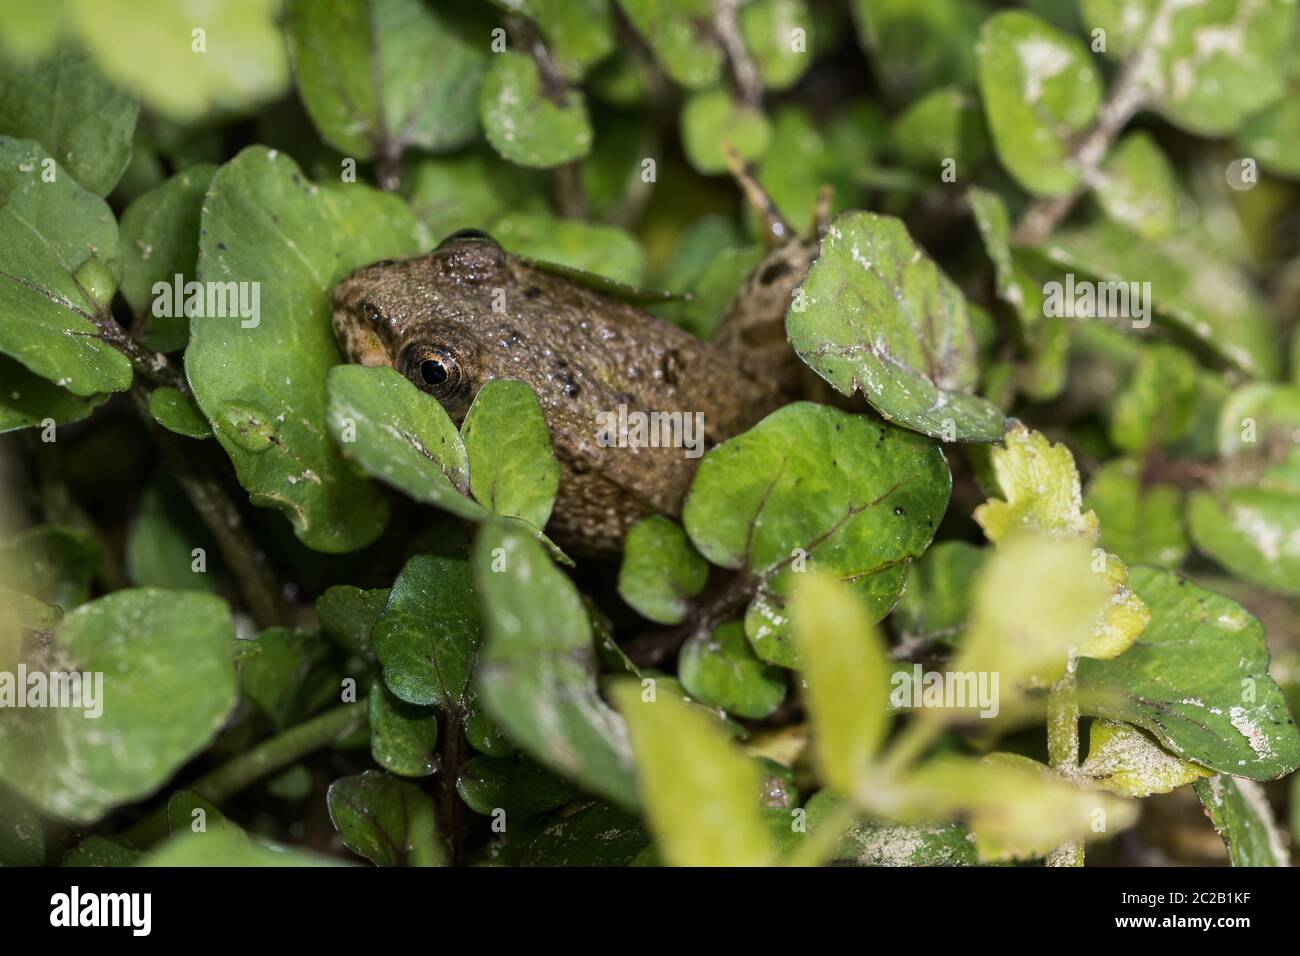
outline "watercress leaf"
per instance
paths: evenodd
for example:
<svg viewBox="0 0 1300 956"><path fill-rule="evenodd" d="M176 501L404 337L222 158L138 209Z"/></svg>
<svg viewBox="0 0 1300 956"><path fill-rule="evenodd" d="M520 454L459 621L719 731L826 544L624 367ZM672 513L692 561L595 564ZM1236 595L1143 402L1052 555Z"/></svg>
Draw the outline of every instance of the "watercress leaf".
<svg viewBox="0 0 1300 956"><path fill-rule="evenodd" d="M667 516L654 515L637 522L626 534L618 580L618 594L644 617L661 624L676 624L685 619L692 599L702 591L708 579L708 564L691 543L682 527Z"/></svg>
<svg viewBox="0 0 1300 956"><path fill-rule="evenodd" d="M214 592L219 589L218 566L221 560L210 534L176 484L163 481L155 481L145 488L138 500L138 510L129 528L125 551L126 573L133 585ZM196 549L202 554L202 564L194 553ZM211 555L212 567L207 563Z"/></svg>
<svg viewBox="0 0 1300 956"><path fill-rule="evenodd" d="M495 220L509 212L546 212L544 176L516 166L503 160L490 150L480 147L469 151L446 157L423 157L410 168L403 181L412 210L433 243L463 228L489 229Z"/></svg>
<svg viewBox="0 0 1300 956"><path fill-rule="evenodd" d="M934 0L920 5L906 0L854 0L855 19L863 45L870 50L872 63L879 81L897 99L907 101L930 89L946 84L969 85L975 77L975 56L970 39L988 13L987 5L976 0Z"/></svg>
<svg viewBox="0 0 1300 956"><path fill-rule="evenodd" d="M723 144L728 142L744 162L760 160L767 150L772 138L772 124L758 107L742 103L724 88L717 88L692 95L681 110L681 134L686 157L694 169L703 174L717 174L725 172L727 168Z"/></svg>
<svg viewBox="0 0 1300 956"><path fill-rule="evenodd" d="M1139 59L1136 79L1140 95L1173 123L1199 135L1214 136L1233 132L1249 116L1279 98L1285 89L1286 68L1293 53L1295 6L1285 0L1266 0L1256 3L1179 4L1162 0L1082 0L1080 9L1087 28L1105 30L1107 55L1122 60Z"/></svg>
<svg viewBox="0 0 1300 956"><path fill-rule="evenodd" d="M191 833L169 840L147 854L137 858L134 865L166 868L187 867L309 867L346 865L331 858L262 841L255 841L242 834L224 829L207 833Z"/></svg>
<svg viewBox="0 0 1300 956"><path fill-rule="evenodd" d="M438 831L432 799L415 785L379 771L367 771L359 775L338 778L330 786L326 795L330 818L345 846L379 866L441 866L446 864L446 848Z"/></svg>
<svg viewBox="0 0 1300 956"><path fill-rule="evenodd" d="M1235 137L1235 142L1244 155L1257 160L1260 167L1275 175L1292 179L1300 178L1300 99L1294 78L1287 94L1246 121Z"/></svg>
<svg viewBox="0 0 1300 956"><path fill-rule="evenodd" d="M71 0L69 19L102 68L116 82L139 93L146 106L179 123L194 122L214 112L239 112L278 97L288 85L289 71L284 42L276 22L280 5L274 0L229 0L213 7L194 0L158 6L142 29L139 6L132 0Z"/></svg>
<svg viewBox="0 0 1300 956"><path fill-rule="evenodd" d="M496 379L488 382L477 393L461 428L461 437L469 465L469 487L475 498L495 514L518 517L539 529L543 528L550 516L559 484L560 466L555 457L548 428L536 396L526 382L510 379Z"/></svg>
<svg viewBox="0 0 1300 956"><path fill-rule="evenodd" d="M183 310L159 310L177 313L156 315L151 307L157 282L173 287L179 274L182 283L195 279L202 205L217 168L206 162L187 167L166 181L132 200L123 213L120 225L123 262L122 293L136 316L142 319L140 339L150 347L166 353L183 349L189 339L189 319Z"/></svg>
<svg viewBox="0 0 1300 956"><path fill-rule="evenodd" d="M1102 166L1100 179L1095 188L1099 201L1108 216L1148 239L1161 239L1173 233L1177 225L1178 186L1172 168L1152 136L1147 131L1138 131L1127 135L1116 145Z"/></svg>
<svg viewBox="0 0 1300 956"><path fill-rule="evenodd" d="M785 219L797 227L815 220L823 188L830 186L832 193L832 208L844 208L857 195L854 177L857 154L845 154L837 150L825 134L824 125L802 106L779 106L773 114L771 144L757 167L757 178ZM747 219L758 220L753 207L746 205ZM752 231L757 235L762 230L756 226ZM735 239L727 245L736 245Z"/></svg>
<svg viewBox="0 0 1300 956"><path fill-rule="evenodd" d="M1145 797L1155 793L1166 793L1214 773L1197 764L1177 758L1163 749L1142 731L1121 721L1093 720L1089 730L1087 758L1079 768L1079 773L1100 788L1126 797Z"/></svg>
<svg viewBox="0 0 1300 956"><path fill-rule="evenodd" d="M723 54L713 29L714 10L709 0L617 0L620 6L636 30L650 47L663 69L674 82L686 87L696 89L714 85L722 74Z"/></svg>
<svg viewBox="0 0 1300 956"><path fill-rule="evenodd" d="M976 47L979 86L994 146L1003 165L1025 189L1038 196L1066 195L1080 184L1081 172L1073 153L1073 140L1093 122L1101 102L1102 86L1099 74L1082 42L1027 11L1012 10L998 13L983 23Z"/></svg>
<svg viewBox="0 0 1300 956"><path fill-rule="evenodd" d="M1189 550L1187 534L1183 526L1185 495L1177 486L1163 483L1147 484L1142 479L1140 461L1125 457L1108 462L1094 473L1085 492L1084 505L1099 517L1101 529L1100 544L1130 564L1152 564L1174 569L1181 565Z"/></svg>
<svg viewBox="0 0 1300 956"><path fill-rule="evenodd" d="M545 213L520 213L508 213L493 224L493 235L502 246L516 255L573 270L578 270L631 286L641 283L644 257L639 242L625 230L612 226L557 218Z"/></svg>
<svg viewBox="0 0 1300 956"><path fill-rule="evenodd" d="M851 396L858 389L884 418L931 436L952 440L988 442L996 441L1007 427L1003 415L994 405L974 394L978 373L975 342L964 296L913 241L900 219L852 210L834 217L822 242L821 253L797 292L786 318L787 335L801 358L840 393Z"/></svg>
<svg viewBox="0 0 1300 956"><path fill-rule="evenodd" d="M711 563L755 574L757 589L746 614L746 631L759 658L788 667L796 666L797 653L790 641L784 604L805 562L849 583L873 621L883 618L901 593L908 562L921 554L928 545L947 505L952 479L940 447L922 436L825 406L800 401L772 413L747 432L716 447L702 459L683 508L683 522L695 546Z"/></svg>
<svg viewBox="0 0 1300 956"><path fill-rule="evenodd" d="M476 538L473 557L475 588L483 612L487 638L475 679L483 707L514 744L541 765L630 810L637 806L632 774L632 761L623 720L601 700L597 688L591 624L579 593L526 528L502 519L482 525Z"/></svg>
<svg viewBox="0 0 1300 956"><path fill-rule="evenodd" d="M739 30L745 46L753 57L764 87L777 91L784 90L795 84L812 63L812 51L815 41L814 23L805 0L752 0L740 9L738 19Z"/></svg>
<svg viewBox="0 0 1300 956"><path fill-rule="evenodd" d="M830 788L843 793L853 792L866 775L888 731L890 667L884 641L853 592L831 578L812 571L797 585L790 609L806 689L805 700L814 734L813 745L822 778Z"/></svg>
<svg viewBox="0 0 1300 956"><path fill-rule="evenodd" d="M461 437L441 405L392 368L344 365L331 368L326 381L328 429L345 456L359 464L367 473L404 492L417 501L433 505L460 517L472 520L482 519L487 510L469 497L469 462Z"/></svg>
<svg viewBox="0 0 1300 956"><path fill-rule="evenodd" d="M1111 440L1121 451L1144 452L1150 448L1169 444L1183 437L1192 424L1197 402L1199 368L1189 354L1173 345L1157 343L1143 348L1134 371L1109 410Z"/></svg>
<svg viewBox="0 0 1300 956"><path fill-rule="evenodd" d="M0 56L0 129L13 137L38 141L87 190L104 197L113 189L126 167L131 155L133 133L139 111L139 100L107 79L87 52L73 44L65 43L49 55L32 63Z"/></svg>
<svg viewBox="0 0 1300 956"><path fill-rule="evenodd" d="M1055 265L1110 283L1139 283L1122 287L1129 292L1127 316L1137 328L1153 319L1192 339L1205 350L1255 377L1270 378L1277 373L1279 358L1274 327L1266 306L1244 277L1188 236L1180 235L1158 242L1149 241L1118 223L1100 220L1092 225L1058 231L1041 248ZM1144 316L1138 314L1131 289L1142 291ZM1050 293L1047 305L1052 308Z"/></svg>
<svg viewBox="0 0 1300 956"><path fill-rule="evenodd" d="M78 397L128 389L133 378L129 359L101 337L93 318L106 315L122 269L117 225L107 204L60 169L38 143L0 136L0 352ZM53 173L54 181L45 182L43 176Z"/></svg>
<svg viewBox="0 0 1300 956"><path fill-rule="evenodd" d="M506 812L507 819L537 815L564 805L573 797L571 785L516 753L508 758L476 757L467 762L456 782L457 793L475 813L491 817L499 810Z"/></svg>
<svg viewBox="0 0 1300 956"><path fill-rule="evenodd" d="M407 777L425 777L435 772L434 749L437 741L438 727L436 715L432 708L407 703L392 693L379 678L372 684L368 698L368 710L371 754L380 766L394 774Z"/></svg>
<svg viewBox="0 0 1300 956"><path fill-rule="evenodd" d="M961 88L945 87L931 92L908 107L894 122L891 128L891 141L896 152L904 162L924 172L938 175L946 170L945 162L954 161L953 174L963 181L981 164L988 151L988 140L978 99Z"/></svg>
<svg viewBox="0 0 1300 956"><path fill-rule="evenodd" d="M244 694L271 719L278 730L284 730L320 709L337 696L339 677L331 653L332 647L321 635L275 626L262 632L255 638L261 652L241 659L239 665L240 686Z"/></svg>
<svg viewBox="0 0 1300 956"><path fill-rule="evenodd" d="M678 675L684 689L689 695L705 705L717 708L739 717L761 719L772 714L785 698L786 680L780 668L762 661L754 654L740 621L724 623L709 633L696 634L683 645L678 658Z"/></svg>
<svg viewBox="0 0 1300 956"><path fill-rule="evenodd" d="M1300 595L1300 547L1297 543L1297 531L1300 527L1300 499L1293 488L1263 487L1228 487L1215 490L1196 490L1190 496L1187 514L1191 536L1199 550L1242 578L1282 594Z"/></svg>
<svg viewBox="0 0 1300 956"><path fill-rule="evenodd" d="M369 660L375 659L370 639L371 629L389 600L390 589L362 589L347 585L336 585L327 589L315 602L315 608L322 633L348 653Z"/></svg>
<svg viewBox="0 0 1300 956"><path fill-rule="evenodd" d="M166 814L169 831L174 838L192 832L201 833L227 832L246 837L245 831L226 817L217 806L193 790L179 790L172 794L166 805Z"/></svg>
<svg viewBox="0 0 1300 956"><path fill-rule="evenodd" d="M292 0L287 4L285 32L299 92L307 111L324 139L346 155L362 160L399 154L410 145L434 151L453 149L473 139L479 127L473 99L484 74L486 57L482 45L463 35L458 19L464 13L414 0Z"/></svg>
<svg viewBox="0 0 1300 956"><path fill-rule="evenodd" d="M46 851L41 821L35 810L17 795L0 788L0 866L11 867L38 867L44 863Z"/></svg>
<svg viewBox="0 0 1300 956"><path fill-rule="evenodd" d="M978 863L974 839L966 827L958 823L943 823L926 826L913 826L860 819L844 834L827 862L833 865L868 866L972 866ZM812 834L844 801L844 797L823 789L813 796L805 806L807 831Z"/></svg>
<svg viewBox="0 0 1300 956"><path fill-rule="evenodd" d="M571 162L588 154L593 136L582 90L567 87L553 92L545 89L537 64L529 54L509 51L492 56L479 95L479 115L489 143L504 158L524 167L548 168Z"/></svg>
<svg viewBox="0 0 1300 956"><path fill-rule="evenodd" d="M616 49L615 23L611 0L523 0L502 0L503 5L521 7L537 25L560 72L569 80L580 80L592 66L605 58Z"/></svg>
<svg viewBox="0 0 1300 956"><path fill-rule="evenodd" d="M964 630L971 609L973 585L986 557L984 550L962 541L944 541L931 547L909 567L906 587L891 617L901 639L911 645L936 643L951 646L955 645Z"/></svg>
<svg viewBox="0 0 1300 956"><path fill-rule="evenodd" d="M230 649L235 636L226 602L209 594L126 588L82 606L65 617L50 646L27 661L29 672L59 670L71 663L79 674L100 674L92 702L83 684L83 701L88 707L48 707L6 710L0 717L0 780L47 814L81 823L93 822L115 807L149 795L210 742L235 704L236 684ZM85 713L103 707L100 717L88 720Z"/></svg>
<svg viewBox="0 0 1300 956"><path fill-rule="evenodd" d="M85 529L61 525L41 525L29 529L0 545L0 564L5 574L5 583L19 591L69 610L89 599L91 582L105 559L103 549L93 534Z"/></svg>
<svg viewBox="0 0 1300 956"><path fill-rule="evenodd" d="M1142 567L1133 570L1130 586L1154 612L1141 641L1112 661L1080 660L1078 674L1080 708L1086 714L1129 722L1151 733L1173 754L1220 772L1261 780L1276 778L1300 766L1300 737L1284 696L1268 674L1268 651L1260 623L1233 601L1165 570Z"/></svg>
<svg viewBox="0 0 1300 956"><path fill-rule="evenodd" d="M407 561L395 581L386 606L370 630L370 641L384 670L384 682L398 698L416 705L436 704L448 712L463 713L473 701L470 681L481 640L481 621L475 604L469 562L463 557L420 553Z"/></svg>
<svg viewBox="0 0 1300 956"><path fill-rule="evenodd" d="M1206 810L1214 827L1225 843L1232 866L1291 866L1284 838L1263 790L1255 781L1223 774L1196 781L1195 790Z"/></svg>
<svg viewBox="0 0 1300 956"><path fill-rule="evenodd" d="M528 841L523 850L520 863L525 866L626 866L650 844L650 838L636 817L606 803L591 803L573 814L553 821Z"/></svg>
<svg viewBox="0 0 1300 956"><path fill-rule="evenodd" d="M95 835L91 835L65 854L60 862L61 867L122 867L135 865L143 856L139 851L119 841Z"/></svg>
<svg viewBox="0 0 1300 956"><path fill-rule="evenodd" d="M723 249L714 255L690 287L690 299L682 304L677 323L701 339L710 339L726 313L728 305L745 279L764 257L766 251L762 245L754 245Z"/></svg>
<svg viewBox="0 0 1300 956"><path fill-rule="evenodd" d="M483 710L477 700L465 720L464 731L468 742L477 752L494 757L506 757L515 752L509 740L497 725Z"/></svg>
<svg viewBox="0 0 1300 956"><path fill-rule="evenodd" d="M648 701L635 681L625 681L612 688L612 697L627 722L627 730L636 759L638 783L658 849L669 866L761 866L772 862L773 851L758 803L761 780L757 764L737 749L726 733L705 713L671 694L658 694Z"/></svg>
<svg viewBox="0 0 1300 956"><path fill-rule="evenodd" d="M24 428L45 428L47 421L53 421L56 426L84 420L108 399L107 395L79 396L31 372L17 361L5 355L0 355L0 380L5 383L0 389L0 434Z"/></svg>
<svg viewBox="0 0 1300 956"><path fill-rule="evenodd" d="M1025 330L1033 329L1043 315L1041 286L1024 266L1020 255L1011 246L1011 220L1005 204L998 194L979 187L972 187L968 193L968 199L987 254L994 265L997 296L1012 307Z"/></svg>
<svg viewBox="0 0 1300 956"><path fill-rule="evenodd" d="M380 490L355 472L326 433L326 373L340 358L329 323L332 284L356 267L383 257L414 253L414 221L401 199L358 185L325 189L308 183L291 159L261 147L249 147L217 170L203 212L197 271L204 283L246 283L250 302L256 289L256 316L194 317L184 365L195 397L254 504L282 510L303 543L319 551L352 551L373 541L381 533L388 512ZM364 442L378 441L374 430L361 428Z"/></svg>

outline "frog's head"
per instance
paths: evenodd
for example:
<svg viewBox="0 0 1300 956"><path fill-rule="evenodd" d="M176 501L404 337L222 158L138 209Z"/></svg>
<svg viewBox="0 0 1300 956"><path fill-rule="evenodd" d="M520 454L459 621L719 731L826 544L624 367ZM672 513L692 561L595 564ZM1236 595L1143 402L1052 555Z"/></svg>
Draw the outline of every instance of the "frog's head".
<svg viewBox="0 0 1300 956"><path fill-rule="evenodd" d="M490 236L476 230L462 230L447 237L438 247L425 256L399 260L385 260L363 267L343 279L334 289L332 321L335 336L347 359L361 364L391 366L403 374L419 388L437 399L455 418L464 413L477 390L489 376L481 337L481 317L491 312L494 291L503 285L508 256Z"/></svg>

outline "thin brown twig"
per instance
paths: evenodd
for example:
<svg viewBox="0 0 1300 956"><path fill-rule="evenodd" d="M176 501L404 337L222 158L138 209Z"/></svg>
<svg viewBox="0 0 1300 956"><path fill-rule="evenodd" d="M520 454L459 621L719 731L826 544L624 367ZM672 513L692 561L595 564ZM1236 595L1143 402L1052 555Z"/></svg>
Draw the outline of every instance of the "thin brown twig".
<svg viewBox="0 0 1300 956"><path fill-rule="evenodd" d="M754 107L761 103L763 91L761 79L756 66L741 37L737 20L739 0L714 0L714 26L728 58L738 97L744 105Z"/></svg>

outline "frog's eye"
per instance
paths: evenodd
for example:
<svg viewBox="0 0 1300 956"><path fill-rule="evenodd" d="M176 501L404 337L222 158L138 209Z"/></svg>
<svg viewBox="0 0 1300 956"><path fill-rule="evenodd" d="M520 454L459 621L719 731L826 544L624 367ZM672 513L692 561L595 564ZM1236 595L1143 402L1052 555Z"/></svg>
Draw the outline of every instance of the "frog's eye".
<svg viewBox="0 0 1300 956"><path fill-rule="evenodd" d="M404 370L407 377L423 390L441 400L452 396L461 384L463 376L460 365L448 350L428 346L411 349L405 357Z"/></svg>
<svg viewBox="0 0 1300 956"><path fill-rule="evenodd" d="M382 314L378 307L369 301L362 302L361 311L366 321L373 325L378 325L382 318Z"/></svg>

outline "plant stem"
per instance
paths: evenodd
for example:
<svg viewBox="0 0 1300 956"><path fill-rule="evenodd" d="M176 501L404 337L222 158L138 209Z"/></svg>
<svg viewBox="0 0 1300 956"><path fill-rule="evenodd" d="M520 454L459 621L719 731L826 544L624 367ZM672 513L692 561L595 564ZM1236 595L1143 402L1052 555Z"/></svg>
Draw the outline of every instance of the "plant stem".
<svg viewBox="0 0 1300 956"><path fill-rule="evenodd" d="M447 722L444 732L440 765L442 779L439 803L439 815L449 847L452 866L462 866L464 862L464 846L465 840L464 809L457 790L457 782L465 761L465 743L463 731L464 715L458 710L449 710Z"/></svg>
<svg viewBox="0 0 1300 956"><path fill-rule="evenodd" d="M215 539L249 612L257 626L262 629L285 623L286 619L279 586L265 555L248 530L240 511L216 477L201 474L192 467L190 457L180 445L181 439L157 424L149 411L145 390L138 386L132 390L136 409L154 441L162 452L170 472L180 485Z"/></svg>
<svg viewBox="0 0 1300 956"><path fill-rule="evenodd" d="M714 27L727 55L739 99L746 106L754 107L760 104L762 99L762 84L756 67L741 38L737 22L738 0L714 0Z"/></svg>
<svg viewBox="0 0 1300 956"><path fill-rule="evenodd" d="M296 762L311 753L350 733L367 717L367 701L363 699L322 713L271 738L243 753L191 784L188 788L218 805L254 783ZM145 847L166 835L167 830L166 804L128 830L126 836L135 846Z"/></svg>
<svg viewBox="0 0 1300 956"><path fill-rule="evenodd" d="M1078 725L1080 715L1077 697L1077 659L1071 654L1065 675L1050 689L1047 706L1047 728L1049 761L1052 768L1064 777L1072 780L1077 776L1080 752ZM1047 856L1047 866L1083 866L1084 850L1082 841L1076 839L1058 847Z"/></svg>

